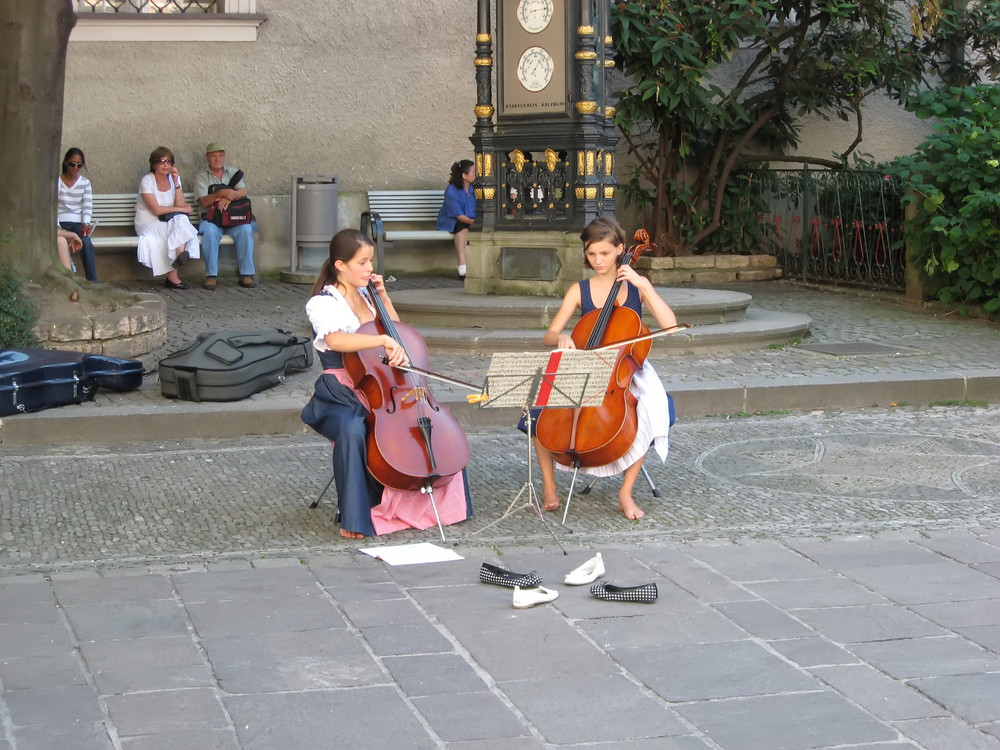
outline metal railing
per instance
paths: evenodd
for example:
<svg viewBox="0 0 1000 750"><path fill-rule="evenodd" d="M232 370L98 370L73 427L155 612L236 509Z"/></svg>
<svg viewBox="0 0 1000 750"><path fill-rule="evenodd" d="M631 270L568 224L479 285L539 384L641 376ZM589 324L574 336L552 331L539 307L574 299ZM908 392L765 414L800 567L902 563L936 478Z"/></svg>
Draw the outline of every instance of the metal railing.
<svg viewBox="0 0 1000 750"><path fill-rule="evenodd" d="M100 13L119 14L182 14L215 13L222 9L222 0L77 0L76 9L78 14Z"/></svg>
<svg viewBox="0 0 1000 750"><path fill-rule="evenodd" d="M811 281L849 283L888 289L905 289L905 249L903 241L904 210L901 204L902 191L897 181L885 173L863 170L810 170L807 166L800 170L755 170L749 181L766 210L759 215L766 251L775 255L786 276Z"/></svg>

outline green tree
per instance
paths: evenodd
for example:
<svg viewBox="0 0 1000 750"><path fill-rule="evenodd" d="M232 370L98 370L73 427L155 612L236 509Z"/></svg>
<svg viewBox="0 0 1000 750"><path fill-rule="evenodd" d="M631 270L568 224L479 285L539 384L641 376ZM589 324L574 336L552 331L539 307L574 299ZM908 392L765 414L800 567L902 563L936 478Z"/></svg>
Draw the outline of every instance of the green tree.
<svg viewBox="0 0 1000 750"><path fill-rule="evenodd" d="M621 181L624 198L647 210L652 235L662 254L688 254L720 227L725 212L727 188L740 167L789 157L782 155L798 143L800 119L808 113L855 123L839 154L795 158L839 168L863 139L863 101L880 90L901 101L912 96L937 75L974 82L984 71L996 74L1000 68L1000 2L956 0L857 0L620 0L611 14L616 61L626 79L625 88L617 94L616 121L637 167Z"/></svg>
<svg viewBox="0 0 1000 750"><path fill-rule="evenodd" d="M38 278L54 271L58 265L55 249L56 181L59 171L66 57L69 36L76 19L71 0L3 0L0 5L0 158L6 177L0 181L0 236L7 241L0 243L0 260L25 277Z"/></svg>
<svg viewBox="0 0 1000 750"><path fill-rule="evenodd" d="M937 120L932 134L919 146L915 155L898 159L894 167L908 191L907 201L917 204L916 216L907 224L906 236L911 258L922 270L929 295L946 303L958 303L963 310L967 304L981 305L985 311L995 316L1000 312L1000 85L953 87L944 92L926 91L910 105L919 118Z"/></svg>

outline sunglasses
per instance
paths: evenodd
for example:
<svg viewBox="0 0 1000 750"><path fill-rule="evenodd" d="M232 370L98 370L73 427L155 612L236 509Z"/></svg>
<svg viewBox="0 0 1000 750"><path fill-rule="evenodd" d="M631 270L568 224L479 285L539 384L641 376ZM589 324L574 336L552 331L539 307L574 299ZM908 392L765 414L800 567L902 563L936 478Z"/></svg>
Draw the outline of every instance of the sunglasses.
<svg viewBox="0 0 1000 750"><path fill-rule="evenodd" d="M174 160L165 158L164 159L160 159L157 163L161 164L172 165L174 164Z"/></svg>
<svg viewBox="0 0 1000 750"><path fill-rule="evenodd" d="M81 162L67 162L67 166L70 167L74 167L78 168L83 166L85 165Z"/></svg>

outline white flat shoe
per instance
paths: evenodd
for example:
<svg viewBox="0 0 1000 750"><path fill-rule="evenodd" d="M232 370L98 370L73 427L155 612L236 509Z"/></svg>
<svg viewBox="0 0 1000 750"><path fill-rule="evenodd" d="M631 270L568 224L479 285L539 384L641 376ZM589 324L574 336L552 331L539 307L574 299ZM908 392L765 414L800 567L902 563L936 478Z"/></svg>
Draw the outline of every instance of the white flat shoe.
<svg viewBox="0 0 1000 750"><path fill-rule="evenodd" d="M541 586L526 588L515 587L513 595L513 607L519 609L532 607L536 605L550 602L554 600L558 597L558 592Z"/></svg>
<svg viewBox="0 0 1000 750"><path fill-rule="evenodd" d="M589 584L605 574L605 569L601 553L597 553L595 556L582 565L567 574L563 582L568 585L582 585Z"/></svg>

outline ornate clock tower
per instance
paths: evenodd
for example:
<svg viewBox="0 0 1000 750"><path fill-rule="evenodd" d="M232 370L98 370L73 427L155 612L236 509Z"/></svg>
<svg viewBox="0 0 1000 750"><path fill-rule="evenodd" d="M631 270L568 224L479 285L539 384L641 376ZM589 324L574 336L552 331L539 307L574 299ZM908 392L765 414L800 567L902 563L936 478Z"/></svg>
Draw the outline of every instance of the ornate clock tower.
<svg viewBox="0 0 1000 750"><path fill-rule="evenodd" d="M594 217L615 212L614 150L617 142L608 76L614 65L608 31L608 0L495 0L497 40L491 35L491 0L479 0L476 57L477 106L473 140L478 175L475 187L481 232L470 237L470 267L465 289L472 293L503 293L514 291L543 294L560 293L582 273L580 231ZM497 92L493 92L494 70Z"/></svg>

